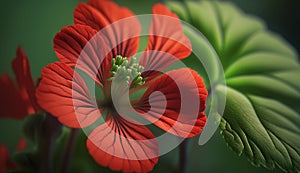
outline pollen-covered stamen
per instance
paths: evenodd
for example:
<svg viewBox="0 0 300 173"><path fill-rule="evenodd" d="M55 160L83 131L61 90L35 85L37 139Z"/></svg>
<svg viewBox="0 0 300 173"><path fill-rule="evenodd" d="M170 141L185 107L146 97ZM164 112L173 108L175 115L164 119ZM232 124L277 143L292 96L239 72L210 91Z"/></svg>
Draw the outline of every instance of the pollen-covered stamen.
<svg viewBox="0 0 300 173"><path fill-rule="evenodd" d="M123 82L123 81L127 83L127 84L131 84L132 87L136 87L138 85L142 85L144 84L146 79L141 76L142 73L144 69L144 67L139 65L137 60L136 57L131 57L129 61L128 61L127 57L123 57L119 55L112 59L112 68L110 71L113 76L110 80L114 79L115 80Z"/></svg>

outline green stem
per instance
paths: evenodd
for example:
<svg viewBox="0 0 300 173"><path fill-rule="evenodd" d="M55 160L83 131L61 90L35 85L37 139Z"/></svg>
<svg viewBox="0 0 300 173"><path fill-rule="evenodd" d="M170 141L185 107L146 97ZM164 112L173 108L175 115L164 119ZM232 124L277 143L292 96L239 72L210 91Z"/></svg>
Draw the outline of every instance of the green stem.
<svg viewBox="0 0 300 173"><path fill-rule="evenodd" d="M71 129L71 130L68 142L66 146L66 149L63 158L61 173L67 173L69 169L70 163L71 158L73 151L76 141L76 139L78 135L79 130L77 129Z"/></svg>
<svg viewBox="0 0 300 173"><path fill-rule="evenodd" d="M55 172L53 170L52 162L53 160L53 155L54 145L56 138L60 135L61 131L61 125L57 120L56 118L49 114L46 114L45 120L42 127L43 131L41 135L39 135L44 137L45 138L41 138L39 147L40 146L41 147L40 150L42 151L45 162L44 168L42 172L49 173Z"/></svg>
<svg viewBox="0 0 300 173"><path fill-rule="evenodd" d="M49 139L45 141L44 155L45 161L44 172L47 173L53 173L52 165L53 153L53 145L54 143L53 138L50 137Z"/></svg>
<svg viewBox="0 0 300 173"><path fill-rule="evenodd" d="M180 145L179 148L179 162L178 173L184 173L186 168L187 158L187 144L188 142L186 138Z"/></svg>

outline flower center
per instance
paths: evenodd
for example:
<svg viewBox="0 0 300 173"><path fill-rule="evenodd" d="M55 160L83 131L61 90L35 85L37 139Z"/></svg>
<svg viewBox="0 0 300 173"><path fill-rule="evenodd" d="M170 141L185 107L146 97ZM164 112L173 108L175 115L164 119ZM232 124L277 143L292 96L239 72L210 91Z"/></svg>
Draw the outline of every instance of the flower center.
<svg viewBox="0 0 300 173"><path fill-rule="evenodd" d="M141 76L142 73L144 69L144 67L139 65L137 60L136 57L132 56L129 61L127 57L123 57L119 55L112 59L112 68L110 71L111 74L113 74L113 78L112 76L109 80L116 80L117 82L121 81L122 82L126 82L129 86L129 83L132 87L136 87L138 85L142 85L144 84L146 79Z"/></svg>

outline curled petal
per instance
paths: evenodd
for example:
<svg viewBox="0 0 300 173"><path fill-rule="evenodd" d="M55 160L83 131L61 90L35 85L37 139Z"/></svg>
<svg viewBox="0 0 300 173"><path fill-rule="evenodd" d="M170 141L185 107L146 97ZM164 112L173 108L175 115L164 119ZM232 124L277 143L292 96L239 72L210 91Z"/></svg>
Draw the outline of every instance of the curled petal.
<svg viewBox="0 0 300 173"><path fill-rule="evenodd" d="M89 152L96 162L111 169L116 171L131 172L147 172L151 171L158 160L157 156L159 151L158 144L153 135L146 127L142 125L138 125L134 124L122 119L120 115L113 115L109 114L105 123L97 127L89 136L87 142L87 147Z"/></svg>
<svg viewBox="0 0 300 173"><path fill-rule="evenodd" d="M203 112L205 108L206 98L208 94L202 79L195 71L183 68L184 69L174 70L166 73L155 80L144 94L136 109L140 112L143 117L162 129L170 133L183 138L188 138L200 134L206 122L206 117Z"/></svg>
<svg viewBox="0 0 300 173"><path fill-rule="evenodd" d="M68 66L63 63L55 63L47 66L43 69L42 74L42 79L37 89L36 95L39 103L41 107L54 116L57 117L60 122L65 125L74 128L78 128L87 126L91 124L96 121L100 114L99 110L95 101L91 96L89 91L86 86L83 79L72 69Z"/></svg>

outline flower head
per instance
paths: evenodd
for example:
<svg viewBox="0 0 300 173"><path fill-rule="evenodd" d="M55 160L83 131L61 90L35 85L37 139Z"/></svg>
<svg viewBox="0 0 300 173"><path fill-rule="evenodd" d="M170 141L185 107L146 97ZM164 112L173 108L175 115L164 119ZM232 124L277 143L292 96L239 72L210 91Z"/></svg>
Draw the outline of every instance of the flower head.
<svg viewBox="0 0 300 173"><path fill-rule="evenodd" d="M80 3L75 10L74 15L75 24L62 29L54 38L54 49L61 62L51 64L43 69L42 78L36 94L40 105L48 112L57 117L62 124L74 128L81 128L90 126L98 120L102 115L106 115L105 122L99 125L89 134L86 145L92 157L101 165L107 166L113 170L120 170L126 172L146 172L151 171L158 160L159 152L159 147L154 135L147 127L133 118L138 116L152 123L163 130L176 136L183 138L193 137L201 132L206 122L204 111L207 93L202 78L193 70L185 68L170 71L163 74L161 72L173 63L190 55L191 51L191 44L184 34L178 17L167 9L164 5L158 4L153 7L153 16L148 39L148 44L139 61L135 58L139 44L141 28L139 21L131 11L110 1L91 0L87 3ZM90 92L81 73L73 68L84 72L92 78L102 91L102 95L95 99ZM188 104L199 103L196 113L188 109L187 102L183 110L182 100L197 97ZM126 104L126 96L142 90L142 97L128 100L130 104Z"/></svg>
<svg viewBox="0 0 300 173"><path fill-rule="evenodd" d="M18 86L16 87L14 83L11 79L7 74L1 75L0 80L0 104L1 118L10 118L23 119L26 115L35 113L40 109L36 101L34 84L32 79L28 60L24 52L20 46L17 50L17 54L15 58L12 63L12 67L15 74Z"/></svg>

